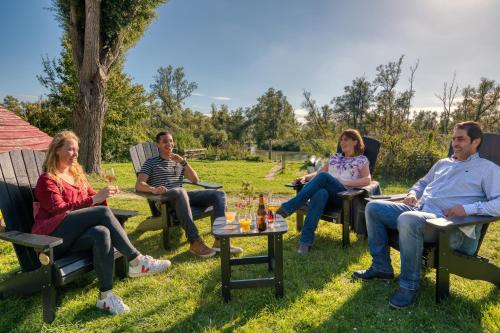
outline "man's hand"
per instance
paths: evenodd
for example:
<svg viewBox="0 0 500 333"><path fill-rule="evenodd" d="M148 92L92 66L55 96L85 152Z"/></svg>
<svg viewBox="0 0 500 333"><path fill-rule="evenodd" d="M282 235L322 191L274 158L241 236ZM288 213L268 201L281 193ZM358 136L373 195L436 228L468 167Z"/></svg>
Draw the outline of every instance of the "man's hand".
<svg viewBox="0 0 500 333"><path fill-rule="evenodd" d="M466 213L462 205L457 205L453 207L446 210L444 213L446 217L457 217L466 216Z"/></svg>
<svg viewBox="0 0 500 333"><path fill-rule="evenodd" d="M412 207L416 205L418 200L414 194L409 194L404 198L403 203L409 206L413 206Z"/></svg>
<svg viewBox="0 0 500 333"><path fill-rule="evenodd" d="M174 161L180 163L185 160L183 158L182 156L181 158L181 156L177 154L171 153L169 157Z"/></svg>
<svg viewBox="0 0 500 333"><path fill-rule="evenodd" d="M155 194L159 194L166 193L168 189L164 186L158 186L160 187L155 187L152 191L151 193Z"/></svg>

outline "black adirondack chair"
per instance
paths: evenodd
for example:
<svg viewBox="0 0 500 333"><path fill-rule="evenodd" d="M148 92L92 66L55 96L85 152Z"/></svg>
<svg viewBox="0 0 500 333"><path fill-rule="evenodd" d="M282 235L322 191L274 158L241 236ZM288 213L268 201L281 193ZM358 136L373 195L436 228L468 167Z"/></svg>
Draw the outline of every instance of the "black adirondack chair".
<svg viewBox="0 0 500 333"><path fill-rule="evenodd" d="M342 224L342 243L343 247L349 246L349 230L351 229L361 235L367 235L366 226L364 216L365 197L369 195L376 195L380 194L380 187L378 182L372 181L370 185L360 188L355 188L339 193L339 195L342 199L342 205L340 208L326 207L321 217L321 220L338 223ZM381 144L378 140L367 137L363 137L365 148L364 154L368 159L370 163L369 165L370 173L373 174ZM296 211L296 225L297 231L300 231L302 228L307 208L307 204ZM303 188L304 184L289 183L285 185L294 188L297 193ZM336 152L341 152L340 147L338 147Z"/></svg>
<svg viewBox="0 0 500 333"><path fill-rule="evenodd" d="M180 225L180 223L176 216L175 209L169 203L161 203L161 201L162 196L146 193L136 192L137 194L146 198L147 200L153 217L161 216L162 224L162 241L165 249L171 249L170 234L170 230L172 227ZM159 156L158 148L154 142L145 142L147 143L138 144L130 148L129 150L136 176L140 171L142 166L148 158ZM203 218L210 217L211 219L211 223L213 223L213 208L211 207L206 208L194 206L191 206L192 214L195 221ZM219 189L223 186L216 184L212 184L204 182L193 183L187 179L183 179L184 184L196 185L205 189ZM160 210L156 207L156 202L160 202Z"/></svg>
<svg viewBox="0 0 500 333"><path fill-rule="evenodd" d="M45 152L29 150L17 150L0 154L0 208L3 214L6 225L6 231L0 233L0 239L12 243L20 265L20 271L0 283L0 298L30 295L39 291L42 291L43 313L43 320L50 324L55 318L58 288L73 281L85 273L93 270L92 253L88 252L71 253L61 258L55 258L53 254L53 248L61 244L63 239L49 236L32 234L31 229L34 222L33 215L34 188L42 169L42 165L45 158ZM115 272L118 277L123 278L127 275L128 264L119 252L115 250ZM135 216L137 212L121 210L112 210L121 223L125 222L130 216Z"/></svg>
<svg viewBox="0 0 500 333"><path fill-rule="evenodd" d="M427 220L427 222L439 230L439 234L437 243L424 243L423 263L423 267L436 269L436 289L435 296L437 304L449 296L450 274L454 274L468 279L488 281L500 287L500 268L489 262L489 260L478 255L480 248L490 224L500 220L500 216L493 217L489 216L468 216L466 217L446 218L453 223L445 226L434 220ZM449 238L452 231L457 227L471 225L483 225L481 232L477 249L473 255L467 255L453 250L449 248ZM500 166L500 134L496 133L485 133L479 152L480 156L494 162ZM392 248L399 250L398 234L397 230L388 229L389 237L389 243ZM399 201L405 196L401 195L393 195L394 201ZM449 156L453 155L450 144Z"/></svg>

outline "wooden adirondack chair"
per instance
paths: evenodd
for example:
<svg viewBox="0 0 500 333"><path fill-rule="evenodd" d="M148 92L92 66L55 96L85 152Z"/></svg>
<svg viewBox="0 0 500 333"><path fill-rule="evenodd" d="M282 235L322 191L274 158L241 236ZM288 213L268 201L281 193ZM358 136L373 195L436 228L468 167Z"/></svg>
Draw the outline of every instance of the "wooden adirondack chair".
<svg viewBox="0 0 500 333"><path fill-rule="evenodd" d="M162 224L162 241L165 249L171 249L170 239L169 237L171 228L180 224L180 223L175 214L175 210L170 204L161 202L161 195L157 195L146 193L137 192L135 193L146 198L147 200L153 217L161 216ZM148 158L159 156L158 148L154 142L145 142L147 143L138 144L130 148L129 150L136 176L140 171L142 166ZM203 218L210 217L211 219L211 223L213 223L213 207L204 208L195 206L191 206L192 214L195 221ZM193 183L187 179L184 179L182 183L199 186L205 189L219 189L223 186L216 184L211 184L204 182ZM156 207L156 202L161 203L160 210Z"/></svg>
<svg viewBox="0 0 500 333"><path fill-rule="evenodd" d="M466 216L468 217L446 218L453 223L445 226L434 220L427 220L427 222L439 230L439 235L437 243L424 243L423 266L427 268L432 268L436 269L436 294L435 292L436 303L439 303L449 296L450 274L454 274L468 279L488 281L500 287L500 268L489 262L489 260L478 255L478 253L487 231L490 223L495 222L500 220L500 216L493 217L489 216ZM457 227L471 225L483 225L481 232L477 249L473 255L467 255L453 250L449 248L449 238L452 231ZM483 139L479 152L480 156L490 160L500 166L500 134L496 133L485 133ZM397 230L388 229L390 246L399 251L398 233ZM394 201L400 201L405 196L399 195L393 195ZM450 144L449 155L452 156L452 149Z"/></svg>
<svg viewBox="0 0 500 333"><path fill-rule="evenodd" d="M33 215L34 189L38 178L42 171L42 165L45 158L45 152L29 150L17 150L0 154L0 206L6 225L6 231L0 234L0 239L12 243L20 265L21 270L0 283L0 297L19 296L30 295L38 291L42 291L43 313L43 320L50 324L55 318L58 288L73 281L85 273L93 270L92 252L71 253L61 258L54 258L53 248L63 243L63 239L49 236L32 234L31 229L34 222ZM128 263L119 252L115 250L115 272L118 277L123 278L127 276ZM121 210L112 210L121 223L125 222L129 217L137 215L137 212Z"/></svg>
<svg viewBox="0 0 500 333"><path fill-rule="evenodd" d="M367 234L364 216L365 197L369 195L376 195L380 194L380 187L378 182L372 180L371 184L365 187L352 189L339 193L339 195L342 199L342 207L338 208L326 207L321 217L321 220L338 223L342 224L342 244L344 248L350 245L349 232L350 228L359 234L363 235ZM381 144L378 140L367 137L363 137L365 148L364 154L370 162L369 166L370 172L373 175L374 170ZM307 208L307 204L296 211L296 225L297 231L300 231L302 228ZM303 188L304 184L289 183L285 186L294 188L297 193ZM341 152L340 147L338 147L336 152Z"/></svg>

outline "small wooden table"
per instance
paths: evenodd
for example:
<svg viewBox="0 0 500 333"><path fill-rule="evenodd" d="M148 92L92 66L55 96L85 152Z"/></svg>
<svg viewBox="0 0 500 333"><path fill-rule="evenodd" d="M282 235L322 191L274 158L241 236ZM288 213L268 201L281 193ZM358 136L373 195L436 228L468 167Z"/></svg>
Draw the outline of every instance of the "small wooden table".
<svg viewBox="0 0 500 333"><path fill-rule="evenodd" d="M225 303L230 300L230 290L244 288L275 287L275 294L278 298L283 297L284 290L283 285L283 234L288 231L288 226L284 218L278 215L276 221L268 225L267 231L259 232L257 229L246 232L241 231L239 224L227 224L225 217L215 219L212 229L212 233L221 240L221 256L222 295ZM253 256L237 258L230 258L230 237L254 237L256 236L267 236L268 240L268 254L264 256ZM267 263L269 271L274 273L274 277L236 280L231 280L231 266L240 265L256 264Z"/></svg>

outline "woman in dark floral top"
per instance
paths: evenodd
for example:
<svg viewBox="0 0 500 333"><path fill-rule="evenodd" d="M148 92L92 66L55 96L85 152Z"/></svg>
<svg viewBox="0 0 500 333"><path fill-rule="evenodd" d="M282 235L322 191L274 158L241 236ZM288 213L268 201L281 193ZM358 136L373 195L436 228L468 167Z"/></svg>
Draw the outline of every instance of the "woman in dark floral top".
<svg viewBox="0 0 500 333"><path fill-rule="evenodd" d="M283 204L276 213L287 217L301 207L310 199L301 235L298 253L303 254L307 254L314 241L314 235L320 218L326 205L341 206L341 199L337 193L347 190L348 187L360 187L369 185L371 181L371 177L369 169L369 161L363 154L365 145L359 132L354 129L346 129L340 136L340 146L343 153L337 153L331 156L328 162L319 171L311 173L297 179L296 182L306 184L296 196Z"/></svg>

